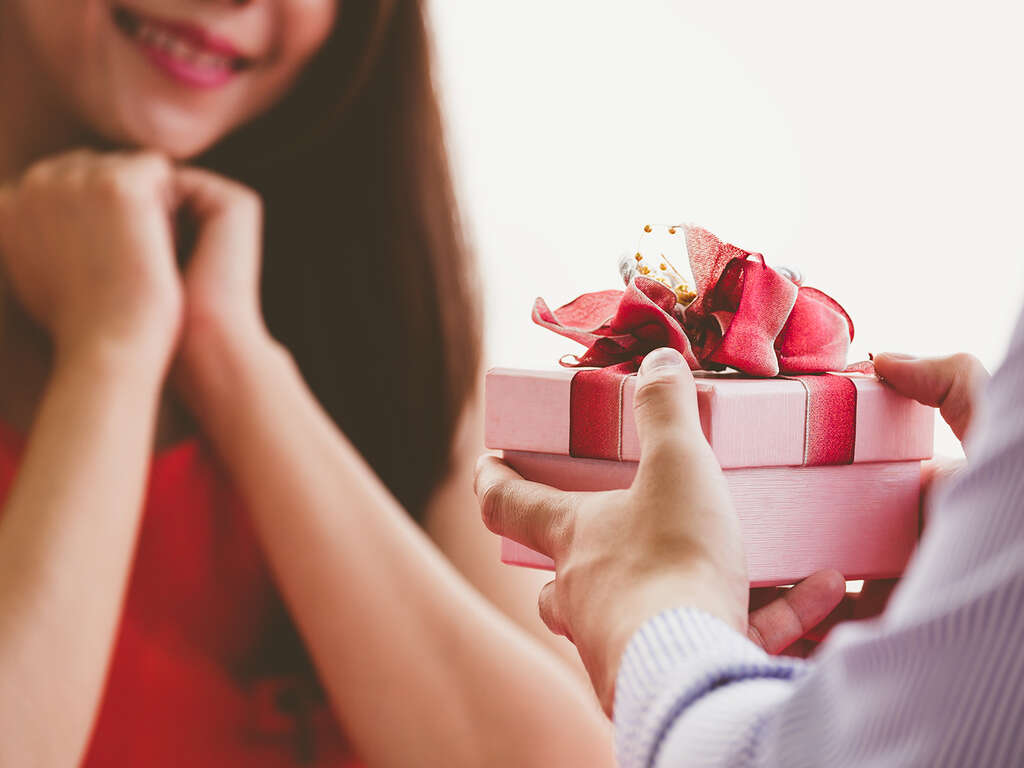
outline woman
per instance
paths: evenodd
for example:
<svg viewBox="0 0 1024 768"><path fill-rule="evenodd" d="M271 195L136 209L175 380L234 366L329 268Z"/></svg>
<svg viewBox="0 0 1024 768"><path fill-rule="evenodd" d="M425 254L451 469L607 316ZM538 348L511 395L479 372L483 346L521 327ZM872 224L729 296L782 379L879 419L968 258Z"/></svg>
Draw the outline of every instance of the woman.
<svg viewBox="0 0 1024 768"><path fill-rule="evenodd" d="M421 7L412 0L374 3L325 0L0 0L0 255L6 276L0 359L0 637L0 764L67 765L340 765L356 755L368 765L602 765L611 763L608 727L578 674L557 657L536 615L537 576L500 568L492 540L476 519L470 469L479 445L474 395L479 363L479 326L471 276L456 225Z"/></svg>
<svg viewBox="0 0 1024 768"><path fill-rule="evenodd" d="M607 727L576 674L482 599L433 546L512 616L536 627L533 576L499 571L490 537L478 526L468 478L477 447L472 402L479 362L479 327L470 272L456 225L421 7L416 2L88 0L0 0L0 180L0 246L7 275L0 357L0 489L7 495L0 532L0 764L105 765L337 765L354 753L370 765L599 764L610 761ZM262 302L255 299L260 244L259 199L237 181L259 193L267 219ZM145 494L149 446L155 438L158 449ZM199 164L219 174L173 165L167 158ZM366 472L357 448L383 482ZM163 387L172 365L177 386Z"/></svg>

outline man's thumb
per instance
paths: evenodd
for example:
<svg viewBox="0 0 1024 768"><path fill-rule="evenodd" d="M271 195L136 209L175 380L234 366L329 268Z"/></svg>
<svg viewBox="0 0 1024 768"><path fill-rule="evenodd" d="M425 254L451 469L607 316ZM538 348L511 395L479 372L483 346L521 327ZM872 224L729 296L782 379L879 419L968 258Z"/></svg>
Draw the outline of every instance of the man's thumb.
<svg viewBox="0 0 1024 768"><path fill-rule="evenodd" d="M700 432L700 427L694 379L682 355L673 348L659 348L648 354L640 367L634 401L634 412L642 456L666 448L684 448Z"/></svg>

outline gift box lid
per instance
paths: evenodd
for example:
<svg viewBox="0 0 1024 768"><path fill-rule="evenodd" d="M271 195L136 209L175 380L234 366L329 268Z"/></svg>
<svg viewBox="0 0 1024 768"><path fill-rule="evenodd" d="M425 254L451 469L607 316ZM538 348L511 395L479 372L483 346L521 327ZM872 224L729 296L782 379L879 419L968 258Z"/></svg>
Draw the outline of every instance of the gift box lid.
<svg viewBox="0 0 1024 768"><path fill-rule="evenodd" d="M800 380L781 378L752 378L734 374L694 372L702 429L723 468L806 465L808 433L808 387ZM494 368L487 373L485 391L485 440L487 448L570 455L570 391L575 370L529 370ZM902 396L875 377L857 374L845 374L855 388L853 462L922 460L933 455L934 410ZM621 387L621 396L606 407L621 408L619 458L625 461L639 460L639 445L632 410L637 378L628 376Z"/></svg>

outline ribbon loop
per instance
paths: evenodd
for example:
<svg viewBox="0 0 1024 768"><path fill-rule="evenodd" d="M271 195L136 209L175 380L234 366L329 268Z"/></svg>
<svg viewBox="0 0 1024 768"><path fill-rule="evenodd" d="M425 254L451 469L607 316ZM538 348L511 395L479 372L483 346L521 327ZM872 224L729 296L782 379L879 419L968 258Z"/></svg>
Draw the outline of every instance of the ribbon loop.
<svg viewBox="0 0 1024 768"><path fill-rule="evenodd" d="M799 289L796 285L763 262L744 259L733 259L727 266L705 305L708 314L716 315L715 324L721 328L728 317L728 323L714 347L705 346L703 355L707 360L757 376L774 376L779 373L780 365L775 350L776 339L785 326L797 299Z"/></svg>
<svg viewBox="0 0 1024 768"><path fill-rule="evenodd" d="M763 256L720 241L715 235L696 227L685 227L687 250L697 289L696 299L687 307L679 303L677 294L666 285L645 277L633 277L623 291L607 291L585 294L553 312L541 298L536 300L533 311L533 322L587 346L586 352L569 365L584 367L607 367L642 357L655 348L666 346L678 349L692 369L721 370L727 366L757 377L843 370L853 334L853 323L843 308L824 292L795 283L788 275L767 265Z"/></svg>

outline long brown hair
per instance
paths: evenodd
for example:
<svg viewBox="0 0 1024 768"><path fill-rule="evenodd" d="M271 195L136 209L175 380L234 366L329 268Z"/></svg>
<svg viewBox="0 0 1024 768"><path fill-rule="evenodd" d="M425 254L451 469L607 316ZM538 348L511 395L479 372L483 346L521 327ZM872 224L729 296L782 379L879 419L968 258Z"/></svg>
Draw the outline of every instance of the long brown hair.
<svg viewBox="0 0 1024 768"><path fill-rule="evenodd" d="M480 358L479 313L473 297L474 275L461 237L443 137L442 119L432 79L431 52L423 11L418 0L344 0L333 34L287 99L272 112L229 139L203 160L206 165L254 187L264 197L266 225L262 299L268 328L290 350L317 399L411 515L420 520L429 497L447 473L457 422L474 387ZM284 611L268 637L250 674L297 674L312 679L311 666Z"/></svg>

